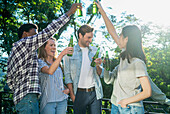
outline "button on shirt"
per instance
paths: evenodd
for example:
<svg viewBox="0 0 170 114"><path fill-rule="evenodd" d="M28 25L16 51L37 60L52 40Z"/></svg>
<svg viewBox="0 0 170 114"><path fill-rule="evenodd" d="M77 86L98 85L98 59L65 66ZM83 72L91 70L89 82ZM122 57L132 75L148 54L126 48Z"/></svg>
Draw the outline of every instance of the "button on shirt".
<svg viewBox="0 0 170 114"><path fill-rule="evenodd" d="M74 95L75 93L75 96L77 91L80 75L82 64L82 52L79 45L77 44L78 45L74 46L74 51L72 57L65 56L64 59L64 66L65 82L66 84L71 83L73 84ZM91 68L93 69L93 75L95 88L97 99L101 99L103 96L102 83L101 85L100 77L103 77L104 69L102 69L102 72L100 76L98 76L97 72L96 67ZM92 58L95 54L97 50L97 48L92 46L89 46L89 50L88 55L91 62L92 60Z"/></svg>
<svg viewBox="0 0 170 114"><path fill-rule="evenodd" d="M56 20L55 20L44 29L42 31L35 35L34 36L22 38L22 39L18 41L13 44L13 47L9 56L8 61L7 77L7 81L9 88L15 93L13 94L14 100L14 104L16 104L25 96L29 93L36 93L40 94L39 80L38 77L38 60L36 50L46 42L52 35L56 33L58 29L59 29L69 21L69 17L65 14Z"/></svg>
<svg viewBox="0 0 170 114"><path fill-rule="evenodd" d="M63 79L63 75L62 71L60 67L57 68L53 75L45 74L47 73L42 73L41 70L44 66L46 66L50 67L52 65L49 65L45 62L43 60L39 59L38 62L39 66L39 70L40 74L39 72L40 85L42 92L42 94L40 100L40 112L41 112L46 104L50 102L57 102L62 101L68 98L68 95L67 95L62 92L64 89Z"/></svg>

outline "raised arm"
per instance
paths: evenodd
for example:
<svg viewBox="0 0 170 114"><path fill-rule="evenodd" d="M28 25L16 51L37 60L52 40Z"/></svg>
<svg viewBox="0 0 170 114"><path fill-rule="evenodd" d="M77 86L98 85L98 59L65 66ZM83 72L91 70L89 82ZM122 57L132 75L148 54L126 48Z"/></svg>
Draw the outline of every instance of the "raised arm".
<svg viewBox="0 0 170 114"><path fill-rule="evenodd" d="M74 52L70 50L73 50L73 47L68 47L66 48L62 51L54 62L50 67L46 66L41 69L41 72L46 73L51 75L55 72L59 65L64 55L68 54L72 54Z"/></svg>
<svg viewBox="0 0 170 114"><path fill-rule="evenodd" d="M31 51L29 52L37 50L40 46L41 46L53 35L62 27L70 20L70 16L75 13L75 12L77 8L77 6L80 6L81 8L81 3L75 3L74 5L73 3L69 11L65 13L65 14L61 16L57 19L52 21L52 23L50 23L47 27L37 34L33 36L26 38L24 38L21 42L21 44L25 45L24 48L25 46L26 50Z"/></svg>
<svg viewBox="0 0 170 114"><path fill-rule="evenodd" d="M115 41L118 46L119 46L119 37L116 31L114 26L106 14L101 5L99 1L97 2L95 2L98 8L99 8L99 12L100 12L103 18L107 29L109 33L112 37L114 41Z"/></svg>

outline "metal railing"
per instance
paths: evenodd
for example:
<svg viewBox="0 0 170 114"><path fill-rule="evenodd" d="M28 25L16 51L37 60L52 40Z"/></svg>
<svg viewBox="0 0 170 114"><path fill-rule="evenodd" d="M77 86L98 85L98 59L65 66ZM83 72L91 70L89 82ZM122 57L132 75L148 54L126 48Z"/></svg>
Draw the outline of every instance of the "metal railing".
<svg viewBox="0 0 170 114"><path fill-rule="evenodd" d="M16 114L16 112L14 104L12 100L12 98L13 94L11 92L7 92L3 91L1 92L0 93L0 114ZM166 105L163 105L157 102L151 101L143 101L145 110L145 114L153 114L157 113L164 114L170 114L170 106ZM102 101L102 114L110 114L111 110L111 104L110 99L103 98ZM68 102L67 114L73 114L73 104L70 98L69 97Z"/></svg>

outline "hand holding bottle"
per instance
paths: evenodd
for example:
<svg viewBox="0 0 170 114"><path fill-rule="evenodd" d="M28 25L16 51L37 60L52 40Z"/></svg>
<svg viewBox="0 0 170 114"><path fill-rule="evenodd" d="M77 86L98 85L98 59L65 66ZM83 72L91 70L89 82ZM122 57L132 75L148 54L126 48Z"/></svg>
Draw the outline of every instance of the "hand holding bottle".
<svg viewBox="0 0 170 114"><path fill-rule="evenodd" d="M68 47L73 47L73 35L71 35L70 41L68 45ZM72 54L67 54L67 56L72 56L73 52L73 51L72 49ZM70 49L70 51L71 51L71 50Z"/></svg>
<svg viewBox="0 0 170 114"><path fill-rule="evenodd" d="M64 49L61 53L63 56L67 54L72 55L74 50L73 47L68 47Z"/></svg>
<svg viewBox="0 0 170 114"><path fill-rule="evenodd" d="M96 66L100 66L102 62L102 59L100 58L95 59L94 61L96 64Z"/></svg>
<svg viewBox="0 0 170 114"><path fill-rule="evenodd" d="M95 3L97 6L100 13L103 11L104 11L99 1L99 0L96 2Z"/></svg>
<svg viewBox="0 0 170 114"><path fill-rule="evenodd" d="M72 4L72 5L69 11L65 13L68 15L69 16L70 16L76 12L77 8L83 9L82 8L82 4L80 3L76 3Z"/></svg>
<svg viewBox="0 0 170 114"><path fill-rule="evenodd" d="M96 63L94 62L98 57L100 49L100 46L97 50L97 51L93 57L92 59L91 66L91 67L95 67L96 65Z"/></svg>

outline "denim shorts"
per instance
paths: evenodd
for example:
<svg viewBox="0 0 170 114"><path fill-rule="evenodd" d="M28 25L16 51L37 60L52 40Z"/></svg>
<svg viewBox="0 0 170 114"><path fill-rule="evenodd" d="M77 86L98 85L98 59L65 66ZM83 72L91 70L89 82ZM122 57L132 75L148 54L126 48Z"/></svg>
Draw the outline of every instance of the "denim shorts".
<svg viewBox="0 0 170 114"><path fill-rule="evenodd" d="M30 93L28 94L17 104L16 105L16 109L18 114L39 114L39 105L38 98L38 94L34 93Z"/></svg>
<svg viewBox="0 0 170 114"><path fill-rule="evenodd" d="M126 108L122 108L120 105L116 106L117 105L112 104L111 114L144 114L144 107L142 107L131 105L127 105L127 107Z"/></svg>

